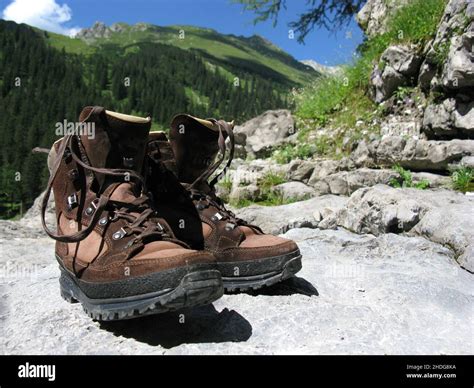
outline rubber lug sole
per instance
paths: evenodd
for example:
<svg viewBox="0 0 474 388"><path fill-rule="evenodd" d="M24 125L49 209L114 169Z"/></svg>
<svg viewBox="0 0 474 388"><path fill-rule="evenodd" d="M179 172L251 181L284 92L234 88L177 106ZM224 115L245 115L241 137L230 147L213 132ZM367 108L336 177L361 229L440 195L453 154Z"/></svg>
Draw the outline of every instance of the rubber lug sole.
<svg viewBox="0 0 474 388"><path fill-rule="evenodd" d="M252 290L260 289L260 288L273 285L281 281L285 280L294 276L302 267L301 254L288 260L283 266L282 270L259 275L243 277L222 277L225 291L233 292Z"/></svg>
<svg viewBox="0 0 474 388"><path fill-rule="evenodd" d="M123 298L105 299L91 299L86 296L66 272L61 270L60 287L61 296L70 303L81 303L84 310L92 319L99 321L110 321L131 319L148 315L157 314L196 306L209 304L220 298L224 291L219 270L205 270L192 272L184 276L178 286L173 289L162 290L152 293Z"/></svg>

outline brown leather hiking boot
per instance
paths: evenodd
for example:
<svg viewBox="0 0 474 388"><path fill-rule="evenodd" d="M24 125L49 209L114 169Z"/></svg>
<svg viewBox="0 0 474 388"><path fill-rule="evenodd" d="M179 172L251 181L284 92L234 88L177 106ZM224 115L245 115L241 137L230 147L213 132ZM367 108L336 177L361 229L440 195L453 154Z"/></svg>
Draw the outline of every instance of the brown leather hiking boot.
<svg viewBox="0 0 474 388"><path fill-rule="evenodd" d="M51 174L43 201L42 212L43 226L48 235L56 240L56 256L61 270L60 285L62 297L71 302L80 301L88 315L97 320L114 320L125 319L208 303L217 299L223 294L222 281L213 256L207 252L191 250L186 244L176 239L172 231L163 219L157 217L145 192L144 180L141 175L151 120L107 111L100 107L85 107L78 121L93 127L92 136L75 134L66 136L55 143L48 158ZM49 231L44 221L45 209L52 188L54 193L57 219L57 234Z"/></svg>
<svg viewBox="0 0 474 388"><path fill-rule="evenodd" d="M177 116L172 120L169 143L164 133L151 133L148 148L149 165L147 177L149 187L152 193L155 205L159 212L167 221L178 238L188 243L193 249L204 249L214 254L223 278L224 288L229 291L238 290L255 289L273 284L292 276L301 269L301 256L298 246L291 240L263 233L261 229L238 218L225 207L221 199L216 196L214 185L232 162L234 146L233 123L213 120L204 120L182 114ZM226 152L225 140L228 135L230 145L229 156L223 170L208 182L225 158ZM218 153L221 155L215 160Z"/></svg>

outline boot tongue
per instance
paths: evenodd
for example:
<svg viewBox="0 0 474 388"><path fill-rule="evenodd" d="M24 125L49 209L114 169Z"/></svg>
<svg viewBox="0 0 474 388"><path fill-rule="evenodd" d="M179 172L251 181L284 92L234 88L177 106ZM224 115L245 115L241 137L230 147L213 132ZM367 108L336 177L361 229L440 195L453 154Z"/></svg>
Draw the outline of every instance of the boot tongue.
<svg viewBox="0 0 474 388"><path fill-rule="evenodd" d="M219 131L216 124L208 120L199 119L189 115L181 114L174 117L171 124L170 141L174 154L176 160L177 172L179 180L184 183L192 183L209 167L214 160L219 150L218 143Z"/></svg>
<svg viewBox="0 0 474 388"><path fill-rule="evenodd" d="M119 185L116 188L113 192L110 197L111 200L129 203L133 201L137 198L137 196L134 192L134 185L133 185L129 183L123 183Z"/></svg>
<svg viewBox="0 0 474 388"><path fill-rule="evenodd" d="M81 135L81 141L92 166L98 168L133 170L141 175L151 122L151 118L141 118L108 111L101 107L85 107L78 120L83 121L85 125L93 125L89 132L93 136ZM120 178L96 174L96 178L102 188L115 181Z"/></svg>

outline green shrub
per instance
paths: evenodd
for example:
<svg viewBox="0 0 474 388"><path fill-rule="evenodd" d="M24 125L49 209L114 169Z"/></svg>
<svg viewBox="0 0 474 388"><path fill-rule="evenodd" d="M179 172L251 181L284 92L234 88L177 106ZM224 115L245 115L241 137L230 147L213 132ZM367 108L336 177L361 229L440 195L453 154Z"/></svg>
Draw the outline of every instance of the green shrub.
<svg viewBox="0 0 474 388"><path fill-rule="evenodd" d="M309 144L305 143L295 145L287 144L275 150L272 155L276 162L280 164L284 164L288 163L292 160L297 159L307 159L314 155L316 151L315 147Z"/></svg>
<svg viewBox="0 0 474 388"><path fill-rule="evenodd" d="M413 180L412 173L408 170L405 169L399 165L395 165L391 168L399 174L399 178L392 178L389 184L395 188L411 188L422 189L420 190L426 189L430 187L430 183L428 180L424 179L418 182L414 183Z"/></svg>
<svg viewBox="0 0 474 388"><path fill-rule="evenodd" d="M269 190L273 188L275 186L286 182L285 178L282 175L271 172L268 172L261 178L257 180L257 184L259 188L263 191Z"/></svg>
<svg viewBox="0 0 474 388"><path fill-rule="evenodd" d="M268 172L261 178L257 180L257 184L260 190L260 195L256 202L260 204L269 206L276 205L280 205L285 203L282 194L275 190L275 186L286 182L285 178L282 175L271 172Z"/></svg>
<svg viewBox="0 0 474 388"><path fill-rule="evenodd" d="M407 97L412 93L413 89L412 87L406 87L400 86L402 87L398 87L398 89L394 92L394 96L395 96L397 100L403 100Z"/></svg>
<svg viewBox="0 0 474 388"><path fill-rule="evenodd" d="M292 199L286 200L283 197L283 195L275 190L275 186L286 182L285 178L282 175L274 173L270 171L264 175L264 176L257 180L257 184L260 190L259 197L253 202L247 199L240 199L236 201L231 201L231 205L238 208L248 206L252 204L257 204L267 206L274 206L294 202Z"/></svg>
<svg viewBox="0 0 474 388"><path fill-rule="evenodd" d="M450 46L450 42L448 39L447 41L440 43L434 50L434 61L438 66L439 67L443 66L446 61L448 57Z"/></svg>
<svg viewBox="0 0 474 388"><path fill-rule="evenodd" d="M454 170L451 175L452 184L454 189L463 192L474 190L474 171L472 168L465 166L461 166Z"/></svg>

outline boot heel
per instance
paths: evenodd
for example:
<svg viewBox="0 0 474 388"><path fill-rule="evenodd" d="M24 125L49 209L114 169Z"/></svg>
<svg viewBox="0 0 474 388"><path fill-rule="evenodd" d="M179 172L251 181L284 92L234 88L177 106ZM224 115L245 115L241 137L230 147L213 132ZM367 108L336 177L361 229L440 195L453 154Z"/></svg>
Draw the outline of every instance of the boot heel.
<svg viewBox="0 0 474 388"><path fill-rule="evenodd" d="M59 280L60 286L60 294L63 299L72 304L77 303L78 303L78 300L74 298L73 293L71 286L71 282L68 278L66 274L61 270L61 275Z"/></svg>

